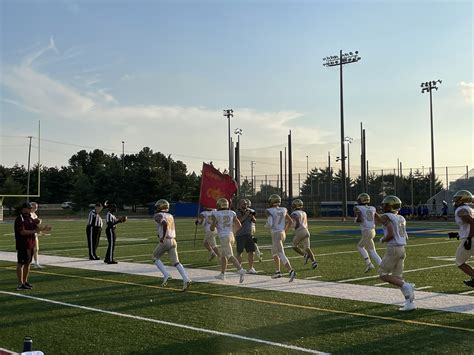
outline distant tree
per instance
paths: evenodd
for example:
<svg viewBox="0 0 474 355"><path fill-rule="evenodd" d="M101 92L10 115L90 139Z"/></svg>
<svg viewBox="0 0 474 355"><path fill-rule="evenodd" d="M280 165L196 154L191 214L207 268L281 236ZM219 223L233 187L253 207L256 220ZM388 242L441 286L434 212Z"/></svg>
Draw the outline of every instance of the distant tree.
<svg viewBox="0 0 474 355"><path fill-rule="evenodd" d="M6 178L3 184L0 188L0 194L11 195L18 195L25 194L25 191L23 187L19 182L14 180L12 176ZM9 215L12 215L12 211L14 208L19 206L21 202L26 199L23 197L6 197L3 202L3 205L8 207L9 211Z"/></svg>

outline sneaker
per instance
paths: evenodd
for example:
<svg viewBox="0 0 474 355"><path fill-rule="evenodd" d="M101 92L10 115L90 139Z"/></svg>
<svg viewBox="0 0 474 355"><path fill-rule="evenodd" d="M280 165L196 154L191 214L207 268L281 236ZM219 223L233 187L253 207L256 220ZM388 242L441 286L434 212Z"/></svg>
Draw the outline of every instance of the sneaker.
<svg viewBox="0 0 474 355"><path fill-rule="evenodd" d="M190 279L184 282L183 283L183 287L181 291L183 291L183 292L187 290L190 286L192 282Z"/></svg>
<svg viewBox="0 0 474 355"><path fill-rule="evenodd" d="M313 261L311 265L312 269L316 269L318 266L318 265L317 261Z"/></svg>
<svg viewBox="0 0 474 355"><path fill-rule="evenodd" d="M296 277L296 272L293 270L291 270L289 274L290 277L289 282L292 282Z"/></svg>
<svg viewBox="0 0 474 355"><path fill-rule="evenodd" d="M275 273L270 277L273 279L281 278L282 276L282 275L281 271L275 271Z"/></svg>
<svg viewBox="0 0 474 355"><path fill-rule="evenodd" d="M215 278L220 280L224 280L225 278L225 274L223 273L221 273L217 275L216 274Z"/></svg>
<svg viewBox="0 0 474 355"><path fill-rule="evenodd" d="M218 255L216 254L213 252L212 252L209 257L208 260L209 261L211 261Z"/></svg>
<svg viewBox="0 0 474 355"><path fill-rule="evenodd" d="M239 283L243 283L246 272L245 269L241 268L238 273L239 273L240 277L239 279Z"/></svg>
<svg viewBox="0 0 474 355"><path fill-rule="evenodd" d="M27 289L31 289L34 287L32 285L27 282L25 282L24 285Z"/></svg>
<svg viewBox="0 0 474 355"><path fill-rule="evenodd" d="M464 284L471 287L474 287L474 278L472 279L463 281Z"/></svg>
<svg viewBox="0 0 474 355"><path fill-rule="evenodd" d="M170 278L169 273L167 276L166 274L163 278L161 285L161 287L166 287L168 283L168 281Z"/></svg>
<svg viewBox="0 0 474 355"><path fill-rule="evenodd" d="M114 260L110 261L108 261L107 264L118 264L118 262Z"/></svg>
<svg viewBox="0 0 474 355"><path fill-rule="evenodd" d="M415 284L411 283L409 284L410 288L408 293L409 299L409 300L412 304L415 298L415 292L414 294L415 288Z"/></svg>
<svg viewBox="0 0 474 355"><path fill-rule="evenodd" d="M18 284L17 288L15 289L18 290L26 290L29 288L25 287L25 285L23 284Z"/></svg>
<svg viewBox="0 0 474 355"><path fill-rule="evenodd" d="M257 272L253 267L247 270L247 274L257 274Z"/></svg>
<svg viewBox="0 0 474 355"><path fill-rule="evenodd" d="M307 265L309 259L309 255L308 254L304 254L304 265Z"/></svg>
<svg viewBox="0 0 474 355"><path fill-rule="evenodd" d="M95 257L94 255L93 260L100 260L100 257L96 256Z"/></svg>
<svg viewBox="0 0 474 355"><path fill-rule="evenodd" d="M416 309L417 308L414 302L406 301L404 305L400 308L399 307L399 311L411 311Z"/></svg>
<svg viewBox="0 0 474 355"><path fill-rule="evenodd" d="M374 269L376 267L371 263L369 264L368 264L364 272L365 273L367 273Z"/></svg>

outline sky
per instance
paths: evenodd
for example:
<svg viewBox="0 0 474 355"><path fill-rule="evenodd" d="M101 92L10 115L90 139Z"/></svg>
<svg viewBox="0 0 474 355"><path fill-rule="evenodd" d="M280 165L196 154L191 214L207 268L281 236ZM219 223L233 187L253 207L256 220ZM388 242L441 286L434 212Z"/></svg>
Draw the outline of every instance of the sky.
<svg viewBox="0 0 474 355"><path fill-rule="evenodd" d="M293 173L305 173L308 169L327 166L329 153L332 165L340 154L340 104L339 67L323 67L323 57L357 50L362 60L343 66L345 135L353 138L349 154L351 175L355 176L360 168L360 123L366 129L368 170L397 168L397 161L405 168L426 169L431 166L430 110L429 93L421 94L420 83L440 79L439 90L433 92L433 113L435 165L444 171L445 167L474 167L473 1L320 1L244 0L144 1L0 0L0 165L28 164L28 136L32 136L32 163L38 160L38 121L41 125L41 164L48 166L64 166L73 154L82 149L89 151L98 148L110 154L134 154L146 146L185 162L189 171L199 172L203 161L213 161L215 166L224 169L228 166L228 120L223 115L223 109L234 109L230 130L241 128L241 174L250 176L252 162L254 175L279 174L279 152L284 151L290 129L292 136Z"/></svg>

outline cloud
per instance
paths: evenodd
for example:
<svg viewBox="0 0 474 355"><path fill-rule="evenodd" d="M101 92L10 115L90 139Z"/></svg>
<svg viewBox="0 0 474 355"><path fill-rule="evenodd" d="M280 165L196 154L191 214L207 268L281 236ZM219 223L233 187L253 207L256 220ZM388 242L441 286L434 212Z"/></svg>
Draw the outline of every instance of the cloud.
<svg viewBox="0 0 474 355"><path fill-rule="evenodd" d="M23 66L28 67L32 65L34 61L38 59L40 57L46 52L50 50L51 50L59 54L59 52L55 44L55 42L53 36L51 36L49 40L49 42L48 46L44 47L37 51L30 54L25 57L23 62Z"/></svg>
<svg viewBox="0 0 474 355"><path fill-rule="evenodd" d="M464 96L465 100L469 103L474 103L474 83L472 83L460 82L459 87L460 85L462 95Z"/></svg>

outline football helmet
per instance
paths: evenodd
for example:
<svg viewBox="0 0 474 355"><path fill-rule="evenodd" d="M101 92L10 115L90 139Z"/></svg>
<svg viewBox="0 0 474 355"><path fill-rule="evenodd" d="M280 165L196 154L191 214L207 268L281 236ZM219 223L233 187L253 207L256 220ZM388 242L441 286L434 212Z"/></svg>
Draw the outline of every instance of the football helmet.
<svg viewBox="0 0 474 355"><path fill-rule="evenodd" d="M169 202L168 201L164 199L159 199L155 204L156 209L159 211L169 210L170 206Z"/></svg>
<svg viewBox="0 0 474 355"><path fill-rule="evenodd" d="M456 192L453 197L453 201L456 206L458 206L464 203L471 203L473 198L473 195L467 190L460 190Z"/></svg>
<svg viewBox="0 0 474 355"><path fill-rule="evenodd" d="M299 209L303 208L303 201L300 199L296 199L292 201L292 209Z"/></svg>
<svg viewBox="0 0 474 355"><path fill-rule="evenodd" d="M386 212L394 212L400 210L402 202L401 201L398 197L393 195L389 195L384 198L382 202L382 207L385 213Z"/></svg>
<svg viewBox="0 0 474 355"><path fill-rule="evenodd" d="M252 204L250 199L246 199L247 205L247 207L251 207L251 203Z"/></svg>
<svg viewBox="0 0 474 355"><path fill-rule="evenodd" d="M369 195L366 193L360 193L357 198L357 202L360 204L369 204L370 202L370 195Z"/></svg>
<svg viewBox="0 0 474 355"><path fill-rule="evenodd" d="M229 201L225 198L219 198L217 201L216 206L218 210L228 209L229 207Z"/></svg>
<svg viewBox="0 0 474 355"><path fill-rule="evenodd" d="M238 203L239 208L244 209L248 207L248 204L247 199L240 199Z"/></svg>
<svg viewBox="0 0 474 355"><path fill-rule="evenodd" d="M271 194L268 200L271 207L274 206L279 206L281 203L281 198L280 196L276 194Z"/></svg>

